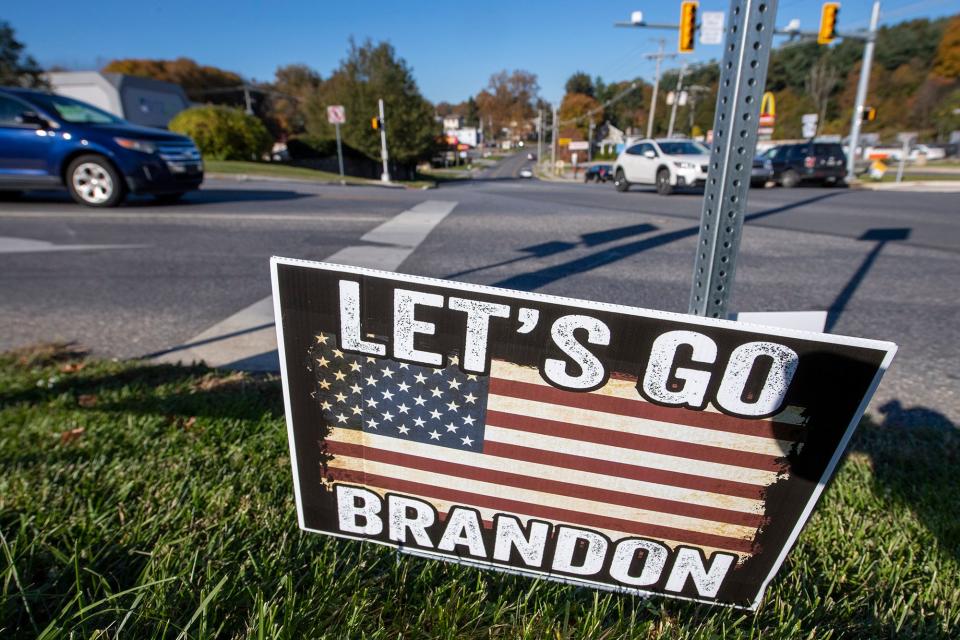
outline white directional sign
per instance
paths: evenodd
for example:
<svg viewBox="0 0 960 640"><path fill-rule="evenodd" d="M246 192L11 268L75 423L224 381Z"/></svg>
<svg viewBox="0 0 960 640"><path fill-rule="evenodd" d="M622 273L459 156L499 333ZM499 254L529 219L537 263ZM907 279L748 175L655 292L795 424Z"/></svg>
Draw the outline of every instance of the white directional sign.
<svg viewBox="0 0 960 640"><path fill-rule="evenodd" d="M589 141L571 141L569 144L569 148L571 151L582 150L589 150Z"/></svg>
<svg viewBox="0 0 960 640"><path fill-rule="evenodd" d="M722 44L723 36L724 19L725 15L723 11L709 12L702 12L700 43L704 45L717 45Z"/></svg>
<svg viewBox="0 0 960 640"><path fill-rule="evenodd" d="M331 124L342 124L346 122L345 109L343 105L332 105L327 107L327 112L328 122Z"/></svg>
<svg viewBox="0 0 960 640"><path fill-rule="evenodd" d="M818 122L818 114L813 113L811 114L803 114L801 118L802 124L802 136L805 138L811 138L815 136L817 132Z"/></svg>

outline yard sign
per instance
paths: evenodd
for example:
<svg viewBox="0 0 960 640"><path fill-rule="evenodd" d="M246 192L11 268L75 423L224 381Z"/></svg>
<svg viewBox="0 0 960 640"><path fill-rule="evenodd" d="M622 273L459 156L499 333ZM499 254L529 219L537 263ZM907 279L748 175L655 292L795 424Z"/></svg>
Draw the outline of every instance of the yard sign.
<svg viewBox="0 0 960 640"><path fill-rule="evenodd" d="M822 492L896 347L892 343L801 332L320 263L273 258L273 290L299 526L306 530L393 546L406 553L599 588L755 608Z"/></svg>

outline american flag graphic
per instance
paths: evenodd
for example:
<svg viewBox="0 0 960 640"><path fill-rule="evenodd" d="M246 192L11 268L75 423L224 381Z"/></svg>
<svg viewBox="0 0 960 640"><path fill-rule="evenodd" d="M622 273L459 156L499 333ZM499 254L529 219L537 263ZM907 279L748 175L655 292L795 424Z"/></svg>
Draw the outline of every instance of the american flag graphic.
<svg viewBox="0 0 960 640"><path fill-rule="evenodd" d="M561 390L544 381L537 369L494 360L488 377L463 372L455 355L442 370L348 353L338 349L335 334L319 334L308 355L316 384L314 394L329 430L325 438L326 480L359 484L379 493L397 492L427 501L443 516L456 505L475 507L488 527L498 512L588 528L606 534L612 541L637 536L659 540L672 547L683 545L736 554L741 561L758 550L754 543L765 520L765 489L786 475L786 455L804 439L802 413L793 407L771 420L739 419L711 410L699 411L662 407L644 400L636 390L636 379L614 373L604 387L588 393Z"/></svg>

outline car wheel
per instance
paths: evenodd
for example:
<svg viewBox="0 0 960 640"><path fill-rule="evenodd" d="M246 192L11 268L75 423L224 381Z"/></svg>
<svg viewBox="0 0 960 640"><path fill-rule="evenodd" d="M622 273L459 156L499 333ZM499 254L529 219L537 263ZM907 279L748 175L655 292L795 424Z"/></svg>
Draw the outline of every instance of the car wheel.
<svg viewBox="0 0 960 640"><path fill-rule="evenodd" d="M781 185L785 188L793 188L797 186L800 182L800 178L799 174L795 171L791 170L787 170L781 177Z"/></svg>
<svg viewBox="0 0 960 640"><path fill-rule="evenodd" d="M670 183L670 173L668 169L662 168L657 172L656 179L656 185L657 193L661 195L669 195L673 192L673 187Z"/></svg>
<svg viewBox="0 0 960 640"><path fill-rule="evenodd" d="M186 192L176 192L172 193L158 194L154 196L154 200L159 204L173 204L181 200L185 193Z"/></svg>
<svg viewBox="0 0 960 640"><path fill-rule="evenodd" d="M630 187L630 183L626 179L622 169L618 169L615 176L614 180L614 184L615 188L618 192L626 192Z"/></svg>
<svg viewBox="0 0 960 640"><path fill-rule="evenodd" d="M75 201L86 206L97 207L111 207L119 205L123 201L125 194L123 179L108 160L102 156L96 155L84 155L73 160L68 167L66 174L66 181L68 190Z"/></svg>

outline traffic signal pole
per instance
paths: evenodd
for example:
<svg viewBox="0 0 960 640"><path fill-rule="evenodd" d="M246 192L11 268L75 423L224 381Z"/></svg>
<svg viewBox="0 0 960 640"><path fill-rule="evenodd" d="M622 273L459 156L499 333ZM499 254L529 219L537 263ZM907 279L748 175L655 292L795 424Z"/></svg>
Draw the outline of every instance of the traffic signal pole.
<svg viewBox="0 0 960 640"><path fill-rule="evenodd" d="M378 99L380 125L381 145L381 152L383 167L381 178L382 182L390 182L390 177L388 163L388 155L385 130L386 128L385 120L384 103L382 99Z"/></svg>
<svg viewBox="0 0 960 640"><path fill-rule="evenodd" d="M855 176L855 164L861 126L868 88L880 11L880 1L876 0L873 5L870 25L866 40L852 119L849 146L847 156L847 177L852 180Z"/></svg>

